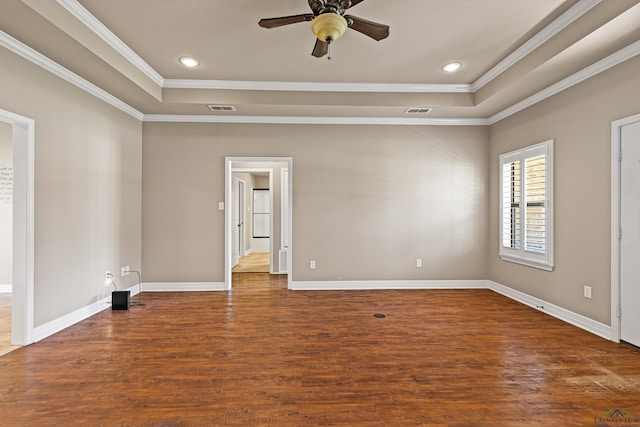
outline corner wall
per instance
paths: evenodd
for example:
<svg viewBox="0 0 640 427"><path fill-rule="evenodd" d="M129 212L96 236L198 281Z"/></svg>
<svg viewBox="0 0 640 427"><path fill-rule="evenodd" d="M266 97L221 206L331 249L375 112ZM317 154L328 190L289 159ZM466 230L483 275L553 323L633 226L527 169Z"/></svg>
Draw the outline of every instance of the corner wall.
<svg viewBox="0 0 640 427"><path fill-rule="evenodd" d="M132 285L133 276L122 280L119 276L120 266L130 265L132 269L140 268L141 238L141 122L14 54L0 47L0 108L35 120L35 245L34 327L41 326L94 303L109 295L111 289L105 286L105 271L112 270L121 289Z"/></svg>
<svg viewBox="0 0 640 427"><path fill-rule="evenodd" d="M640 113L639 93L640 89L640 57L636 57L498 123L490 127L490 189L489 210L490 214L489 245L489 279L610 326L611 266L610 234L611 184L611 121ZM500 260L498 253L498 223L499 191L498 160L499 154L554 138L554 193L555 271L548 272ZM583 298L583 287L586 283L592 287L592 300Z"/></svg>

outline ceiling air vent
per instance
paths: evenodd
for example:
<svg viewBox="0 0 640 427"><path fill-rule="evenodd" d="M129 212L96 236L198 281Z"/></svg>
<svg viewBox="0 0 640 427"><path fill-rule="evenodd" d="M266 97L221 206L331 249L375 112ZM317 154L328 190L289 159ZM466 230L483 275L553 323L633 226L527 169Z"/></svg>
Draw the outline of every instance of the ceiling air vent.
<svg viewBox="0 0 640 427"><path fill-rule="evenodd" d="M409 108L403 113L408 114L425 114L429 113L432 109L433 108L421 107L410 107L412 108Z"/></svg>
<svg viewBox="0 0 640 427"><path fill-rule="evenodd" d="M208 107L211 111L218 112L224 112L237 111L235 106L229 105L208 105Z"/></svg>

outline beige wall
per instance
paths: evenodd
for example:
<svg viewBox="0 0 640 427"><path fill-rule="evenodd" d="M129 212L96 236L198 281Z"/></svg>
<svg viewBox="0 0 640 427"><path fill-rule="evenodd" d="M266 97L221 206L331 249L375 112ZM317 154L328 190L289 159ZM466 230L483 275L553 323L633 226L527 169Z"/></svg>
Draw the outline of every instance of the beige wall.
<svg viewBox="0 0 640 427"><path fill-rule="evenodd" d="M0 174L4 174L0 178L0 285L10 285L12 282L12 264L13 256L12 233L12 211L13 207L12 198L12 169L13 165L12 156L12 129L11 125L0 121Z"/></svg>
<svg viewBox="0 0 640 427"><path fill-rule="evenodd" d="M490 279L606 324L610 324L610 245L611 121L640 113L640 58L636 58L605 72L491 127L490 170L490 194L489 275ZM549 139L555 139L554 169L555 271L548 272L503 261L498 258L498 158L501 153ZM584 284L592 286L592 300L583 298Z"/></svg>
<svg viewBox="0 0 640 427"><path fill-rule="evenodd" d="M184 282L194 281L217 282L224 281L224 213L217 210L217 202L224 200L224 156L272 156L293 158L293 280L399 280L422 279L483 279L487 277L488 128L474 127L327 126L145 123L143 129L143 263L146 281ZM317 260L317 270L308 270L308 261ZM423 269L415 268L415 258L423 258Z"/></svg>
<svg viewBox="0 0 640 427"><path fill-rule="evenodd" d="M119 272L120 266L129 265L133 268L140 268L141 238L141 122L129 116L4 49L0 49L0 108L35 119L35 323L36 327L83 307L110 294L110 289L105 286L105 271ZM123 281L117 274L121 287L132 285L133 275Z"/></svg>

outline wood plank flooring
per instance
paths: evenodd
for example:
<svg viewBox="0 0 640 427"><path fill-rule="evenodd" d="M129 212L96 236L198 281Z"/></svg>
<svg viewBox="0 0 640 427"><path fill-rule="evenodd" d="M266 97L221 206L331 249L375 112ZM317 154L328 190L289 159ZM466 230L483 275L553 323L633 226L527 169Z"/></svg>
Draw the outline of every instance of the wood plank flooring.
<svg viewBox="0 0 640 427"><path fill-rule="evenodd" d="M11 334L12 310L12 293L0 293L0 356L1 356L20 347L12 345Z"/></svg>
<svg viewBox="0 0 640 427"><path fill-rule="evenodd" d="M595 419L611 409L621 409L640 417L640 352L605 340L487 290L292 291L286 290L286 276L234 274L232 292L143 294L142 305L126 311L105 311L42 341L0 357L0 426L472 426L595 426ZM374 318L375 313L386 314L386 318Z"/></svg>
<svg viewBox="0 0 640 427"><path fill-rule="evenodd" d="M270 273L270 252L256 252L240 258L239 264L232 269L233 272L244 273Z"/></svg>

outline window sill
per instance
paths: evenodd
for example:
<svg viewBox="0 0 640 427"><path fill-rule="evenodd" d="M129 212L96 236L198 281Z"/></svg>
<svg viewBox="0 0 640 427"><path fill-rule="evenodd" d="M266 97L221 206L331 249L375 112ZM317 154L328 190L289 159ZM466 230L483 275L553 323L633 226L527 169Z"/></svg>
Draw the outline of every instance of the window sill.
<svg viewBox="0 0 640 427"><path fill-rule="evenodd" d="M547 271L553 271L554 267L553 265L549 264L521 258L508 256L501 253L500 258L504 261L515 263L531 267Z"/></svg>

